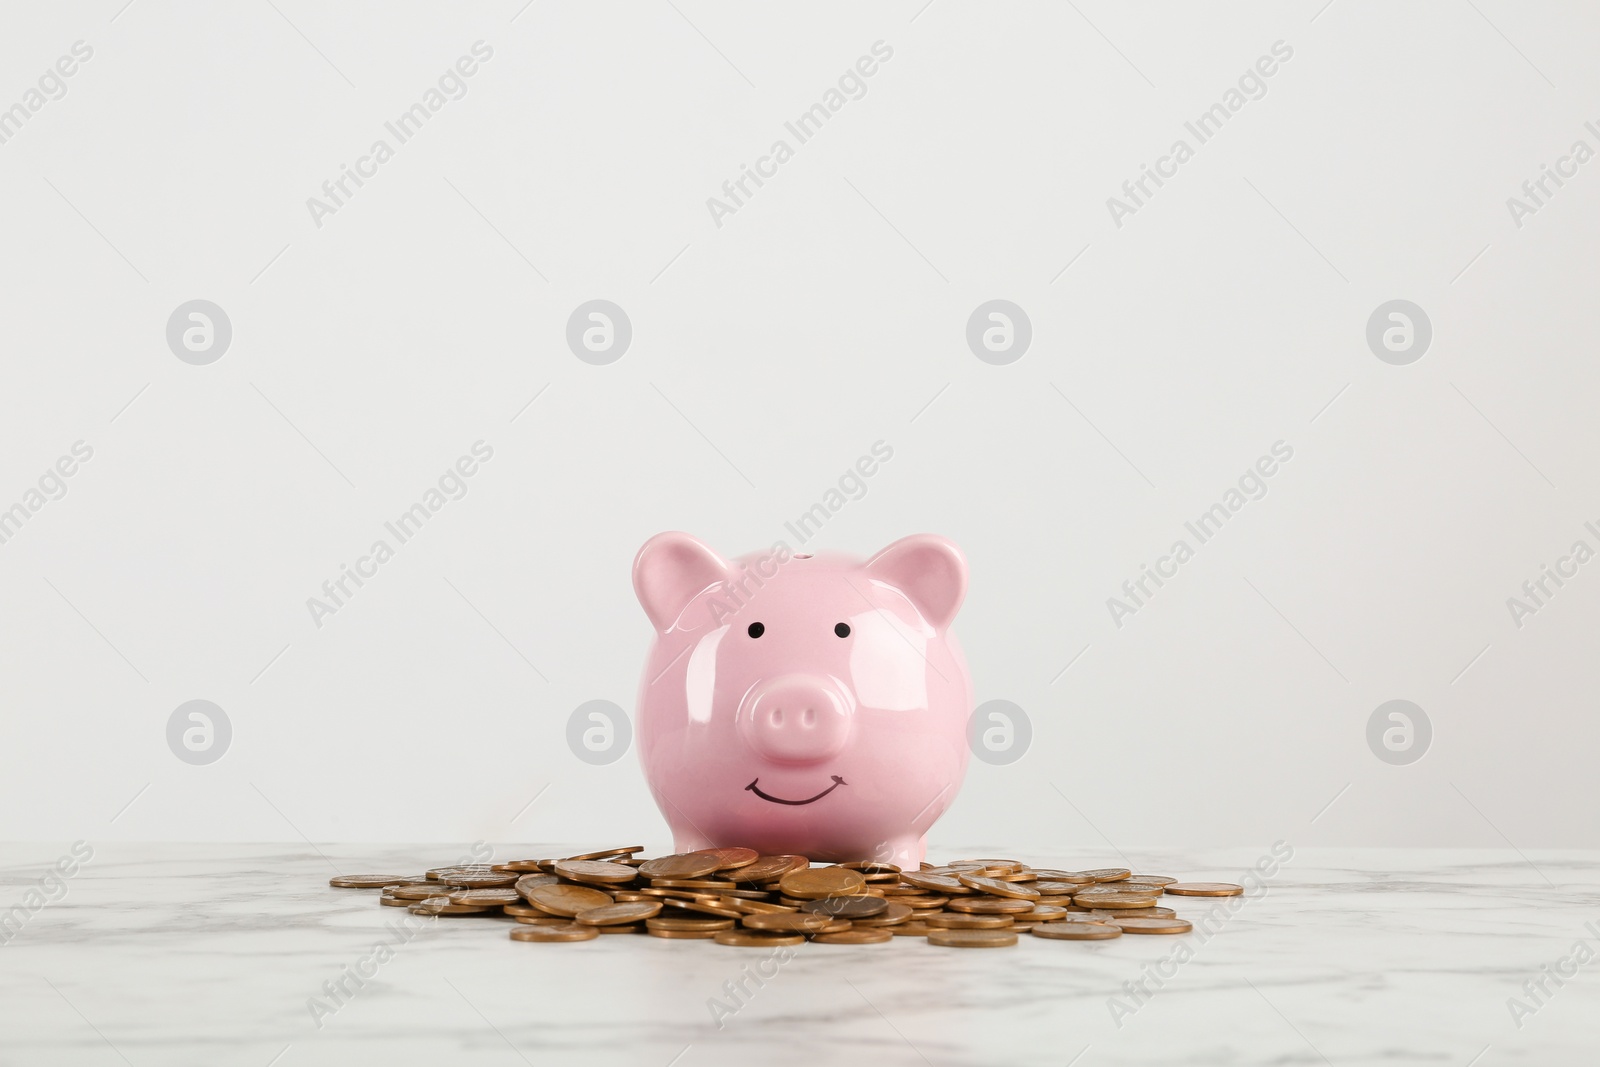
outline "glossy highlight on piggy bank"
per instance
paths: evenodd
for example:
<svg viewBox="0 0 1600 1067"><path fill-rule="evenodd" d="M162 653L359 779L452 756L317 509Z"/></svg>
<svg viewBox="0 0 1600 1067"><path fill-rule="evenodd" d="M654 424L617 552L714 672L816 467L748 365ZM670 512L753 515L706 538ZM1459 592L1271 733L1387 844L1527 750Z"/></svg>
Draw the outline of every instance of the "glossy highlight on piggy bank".
<svg viewBox="0 0 1600 1067"><path fill-rule="evenodd" d="M638 745L649 786L674 835L677 852L732 845L832 862L871 859L914 868L925 854L925 833L954 800L968 761L966 730L974 699L964 658L949 628L966 594L967 565L959 549L945 538L924 534L900 539L866 560L835 553L791 555L786 545L729 561L691 535L675 532L659 534L644 545L633 564L634 591L657 632L643 674L637 717Z"/></svg>

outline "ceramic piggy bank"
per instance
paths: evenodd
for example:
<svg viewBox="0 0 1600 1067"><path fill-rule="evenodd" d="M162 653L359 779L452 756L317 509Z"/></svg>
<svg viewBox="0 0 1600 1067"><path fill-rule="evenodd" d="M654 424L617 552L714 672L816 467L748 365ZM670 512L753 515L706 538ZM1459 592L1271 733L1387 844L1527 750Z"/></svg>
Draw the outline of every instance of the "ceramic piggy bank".
<svg viewBox="0 0 1600 1067"><path fill-rule="evenodd" d="M673 833L677 852L732 845L826 861L875 859L914 869L925 853L924 834L951 803L963 779L968 753L966 733L974 698L964 658L949 628L964 598L968 567L955 544L934 535L915 535L895 542L867 560L837 554L791 555L787 547L730 560L685 533L662 533L645 543L633 566L634 589L657 633L644 670L637 715L638 744L649 786Z"/></svg>

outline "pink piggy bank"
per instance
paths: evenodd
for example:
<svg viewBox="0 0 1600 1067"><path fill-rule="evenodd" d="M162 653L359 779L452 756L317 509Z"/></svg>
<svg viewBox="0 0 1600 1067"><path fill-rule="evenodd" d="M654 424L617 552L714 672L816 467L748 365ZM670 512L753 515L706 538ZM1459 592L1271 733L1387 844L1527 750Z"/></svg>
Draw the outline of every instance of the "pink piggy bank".
<svg viewBox="0 0 1600 1067"><path fill-rule="evenodd" d="M657 632L644 672L637 713L639 749L649 786L674 835L677 852L732 845L826 861L874 859L914 869L925 854L925 833L953 801L964 775L973 691L963 656L949 628L966 594L967 565L956 545L935 535L914 535L895 542L865 561L843 554L791 555L786 545L730 561L688 534L672 532L648 540L633 567L634 590Z"/></svg>

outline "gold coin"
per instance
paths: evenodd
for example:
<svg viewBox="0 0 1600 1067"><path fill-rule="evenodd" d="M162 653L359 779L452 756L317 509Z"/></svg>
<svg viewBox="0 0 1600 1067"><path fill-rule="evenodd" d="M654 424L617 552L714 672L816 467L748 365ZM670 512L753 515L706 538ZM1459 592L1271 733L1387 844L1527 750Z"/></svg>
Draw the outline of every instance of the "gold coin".
<svg viewBox="0 0 1600 1067"><path fill-rule="evenodd" d="M662 917L646 919L646 925L650 930L687 931L699 931L711 933L720 930L733 928L735 924L732 919L708 918L704 919L692 918Z"/></svg>
<svg viewBox="0 0 1600 1067"><path fill-rule="evenodd" d="M908 922L882 928L887 930L894 936L926 936L931 929L925 922L914 920Z"/></svg>
<svg viewBox="0 0 1600 1067"><path fill-rule="evenodd" d="M437 882L426 882L422 883L412 883L393 886L386 889L386 894L401 900L414 901L447 894L449 890Z"/></svg>
<svg viewBox="0 0 1600 1067"><path fill-rule="evenodd" d="M1138 886L1120 882L1081 887L1073 895L1074 900L1090 901L1102 897L1135 896L1146 897L1154 901L1162 895L1162 887Z"/></svg>
<svg viewBox="0 0 1600 1067"><path fill-rule="evenodd" d="M572 923L571 919L564 917L556 916L545 913L539 913L532 915L518 914L513 917L517 923L528 925L539 925L543 926L560 925L567 925Z"/></svg>
<svg viewBox="0 0 1600 1067"><path fill-rule="evenodd" d="M1121 935L1122 931L1119 927L1110 924L1090 922L1048 922L1035 925L1032 930L1033 936L1050 939L1071 940L1095 940L1115 938Z"/></svg>
<svg viewBox="0 0 1600 1067"><path fill-rule="evenodd" d="M746 913L760 913L793 912L795 908L769 902L725 897L720 897L711 902L720 906L727 907Z"/></svg>
<svg viewBox="0 0 1600 1067"><path fill-rule="evenodd" d="M1174 909L1158 906L1143 908L1092 909L1084 914L1101 921L1121 917L1162 918L1169 918L1175 915Z"/></svg>
<svg viewBox="0 0 1600 1067"><path fill-rule="evenodd" d="M508 904L515 905L523 899L511 888L493 888L491 889L453 889L447 894L451 902L457 904L470 904L491 906Z"/></svg>
<svg viewBox="0 0 1600 1067"><path fill-rule="evenodd" d="M499 871L505 871L515 873L539 873L544 871L544 867L553 861L535 859L510 861L502 864L495 864L492 869Z"/></svg>
<svg viewBox="0 0 1600 1067"><path fill-rule="evenodd" d="M967 887L998 896L1020 899L1035 902L1041 894L1038 890L1014 883L995 878L963 873L958 876L958 881Z"/></svg>
<svg viewBox="0 0 1600 1067"><path fill-rule="evenodd" d="M1030 900L995 897L952 898L947 907L952 911L974 914L1022 914L1033 910L1035 903Z"/></svg>
<svg viewBox="0 0 1600 1067"><path fill-rule="evenodd" d="M515 916L547 916L551 914L527 904L519 902L519 903L503 905L504 914Z"/></svg>
<svg viewBox="0 0 1600 1067"><path fill-rule="evenodd" d="M866 879L869 885L877 885L883 887L897 886L901 879L901 871L899 867L888 863L873 861L852 861L838 865L860 871Z"/></svg>
<svg viewBox="0 0 1600 1067"><path fill-rule="evenodd" d="M339 888L378 888L415 882L417 877L408 875L343 875L329 879L329 886Z"/></svg>
<svg viewBox="0 0 1600 1067"><path fill-rule="evenodd" d="M1192 924L1187 921L1173 917L1167 918L1152 918L1120 917L1106 921L1131 934L1176 934L1187 933L1192 930Z"/></svg>
<svg viewBox="0 0 1600 1067"><path fill-rule="evenodd" d="M458 904L451 903L448 897L439 896L412 903L409 909L413 914L426 915L441 915L454 916L483 914L493 910L487 906Z"/></svg>
<svg viewBox="0 0 1600 1067"><path fill-rule="evenodd" d="M1022 870L1027 866L1018 861L1002 859L976 859L953 861L945 866L957 871L985 875L993 877Z"/></svg>
<svg viewBox="0 0 1600 1067"><path fill-rule="evenodd" d="M492 865L482 864L466 865L459 864L428 870L425 874L426 880L438 880L449 874L460 873L491 873L494 869Z"/></svg>
<svg viewBox="0 0 1600 1067"><path fill-rule="evenodd" d="M903 881L915 887L943 892L969 892L968 888L963 885L956 876L945 874L929 874L925 872L906 872L901 875Z"/></svg>
<svg viewBox="0 0 1600 1067"><path fill-rule="evenodd" d="M1019 872L1028 869L1026 864L1020 861L1012 859L978 859L970 862L982 864L986 869L1001 871Z"/></svg>
<svg viewBox="0 0 1600 1067"><path fill-rule="evenodd" d="M717 895L710 892L678 889L666 889L654 887L646 887L628 891L631 894L653 899L695 899L708 900Z"/></svg>
<svg viewBox="0 0 1600 1067"><path fill-rule="evenodd" d="M910 920L914 914L913 909L907 905L897 902L890 902L884 911L872 916L852 919L854 925L858 927L883 927L901 924Z"/></svg>
<svg viewBox="0 0 1600 1067"><path fill-rule="evenodd" d="M1066 883L1072 885L1082 885L1091 884L1096 880L1084 873L1054 869L1035 869L1034 873L1039 881Z"/></svg>
<svg viewBox="0 0 1600 1067"><path fill-rule="evenodd" d="M555 863L554 870L557 875L579 881L607 883L624 883L633 881L637 873L634 869L623 864L599 860L562 860Z"/></svg>
<svg viewBox="0 0 1600 1067"><path fill-rule="evenodd" d="M442 908L451 904L448 897L443 890L420 900L411 900L408 905L414 910L424 907L429 910Z"/></svg>
<svg viewBox="0 0 1600 1067"><path fill-rule="evenodd" d="M1094 869L1077 872L1078 875L1089 878L1098 883L1116 881L1128 878L1131 872L1127 869L1117 868L1108 868L1106 869Z"/></svg>
<svg viewBox="0 0 1600 1067"><path fill-rule="evenodd" d="M663 904L673 907L726 918L739 918L744 914L736 909L724 907L720 905L712 904L700 899L684 899L673 897L663 898Z"/></svg>
<svg viewBox="0 0 1600 1067"><path fill-rule="evenodd" d="M838 896L860 895L865 886L865 878L860 872L841 867L822 867L790 872L779 880L784 893L791 897L809 900Z"/></svg>
<svg viewBox="0 0 1600 1067"><path fill-rule="evenodd" d="M743 884L756 884L775 880L792 870L806 869L809 865L809 861L806 857L794 855L770 855L758 857L753 863L734 869L728 875Z"/></svg>
<svg viewBox="0 0 1600 1067"><path fill-rule="evenodd" d="M1165 886L1173 883L1179 880L1167 876L1131 874L1129 880L1135 882Z"/></svg>
<svg viewBox="0 0 1600 1067"><path fill-rule="evenodd" d="M936 929L930 929L927 938L929 943L946 947L979 948L988 948L1012 946L1017 943L1017 932L1009 929Z"/></svg>
<svg viewBox="0 0 1600 1067"><path fill-rule="evenodd" d="M607 926L626 923L634 923L656 916L661 910L662 906L659 901L614 903L584 910L577 913L575 919L579 924L588 925Z"/></svg>
<svg viewBox="0 0 1600 1067"><path fill-rule="evenodd" d="M535 942L563 942L588 940L596 938L600 930L593 926L582 926L575 924L563 924L561 925L520 925L511 929L509 935L512 940Z"/></svg>
<svg viewBox="0 0 1600 1067"><path fill-rule="evenodd" d="M716 932L713 937L716 943L736 947L771 947L802 944L806 941L804 936L797 934L769 933L755 930L730 929Z"/></svg>
<svg viewBox="0 0 1600 1067"><path fill-rule="evenodd" d="M943 913L926 917L922 920L929 927L935 929L998 929L1011 927L1014 919L1009 915L972 915Z"/></svg>
<svg viewBox="0 0 1600 1067"><path fill-rule="evenodd" d="M865 928L857 926L834 933L819 933L811 939L814 943L825 944L857 945L887 942L892 940L890 929L885 927Z"/></svg>
<svg viewBox="0 0 1600 1067"><path fill-rule="evenodd" d="M668 939L689 939L712 940L717 936L718 931L710 930L679 930L651 927L647 926L647 935Z"/></svg>
<svg viewBox="0 0 1600 1067"><path fill-rule="evenodd" d="M533 887L525 896L530 903L554 915L572 917L581 911L614 903L609 894L597 889L574 885L557 884Z"/></svg>
<svg viewBox="0 0 1600 1067"><path fill-rule="evenodd" d="M648 878L677 879L699 879L714 873L719 869L720 861L716 856L705 853L685 853L647 860L636 869L638 873Z"/></svg>
<svg viewBox="0 0 1600 1067"><path fill-rule="evenodd" d="M1244 894L1244 888L1238 884L1215 882L1175 882L1165 885L1165 891L1174 895L1185 896L1235 896Z"/></svg>
<svg viewBox="0 0 1600 1067"><path fill-rule="evenodd" d="M1038 905L1028 912L1015 914L1015 921L1046 922L1055 921L1067 915L1065 907L1046 905Z"/></svg>
<svg viewBox="0 0 1600 1067"><path fill-rule="evenodd" d="M736 912L741 915L769 911L785 911L794 910L774 905L765 905L761 902L756 902L735 898L727 898L707 893L705 894L696 893L693 899L715 906Z"/></svg>
<svg viewBox="0 0 1600 1067"><path fill-rule="evenodd" d="M566 858L570 861L584 861L608 859L614 857L630 856L643 850L641 846L626 846L582 854Z"/></svg>
<svg viewBox="0 0 1600 1067"><path fill-rule="evenodd" d="M855 920L875 916L887 910L888 901L880 897L861 895L832 897L806 902L800 910L805 912Z"/></svg>
<svg viewBox="0 0 1600 1067"><path fill-rule="evenodd" d="M1032 887L1042 895L1069 895L1082 889L1086 886L1096 884L1091 881L1086 880L1080 883L1070 883L1058 880L1040 881L1032 882Z"/></svg>
<svg viewBox="0 0 1600 1067"><path fill-rule="evenodd" d="M795 932L812 933L824 931L838 921L834 916L794 912L745 914L740 921L745 927L756 930L779 932Z"/></svg>
<svg viewBox="0 0 1600 1067"><path fill-rule="evenodd" d="M487 888L514 885L520 876L511 872L479 871L469 871L467 872L457 872L441 875L438 881L447 886L458 888Z"/></svg>
<svg viewBox="0 0 1600 1067"><path fill-rule="evenodd" d="M1160 896L1164 887L1136 885L1123 880L1113 882L1097 883L1091 885L1075 887L1072 892L1074 896L1092 896L1102 894L1113 894L1136 893L1153 896Z"/></svg>
<svg viewBox="0 0 1600 1067"><path fill-rule="evenodd" d="M735 883L731 881L712 879L666 879L658 878L651 880L651 888L701 889L708 890L735 890Z"/></svg>
<svg viewBox="0 0 1600 1067"><path fill-rule="evenodd" d="M379 900L380 904L384 906L408 907L414 902L410 900L399 898L386 894L381 894Z"/></svg>
<svg viewBox="0 0 1600 1067"><path fill-rule="evenodd" d="M1092 895L1079 894L1074 896L1074 902L1084 907L1101 908L1142 908L1154 906L1157 897L1141 893L1104 893Z"/></svg>
<svg viewBox="0 0 1600 1067"><path fill-rule="evenodd" d="M753 864L759 857L759 853L751 849L739 847L702 849L693 854L713 857L718 860L717 871L729 871Z"/></svg>
<svg viewBox="0 0 1600 1067"><path fill-rule="evenodd" d="M519 894L526 898L529 891L537 886L558 884L559 880L556 875L539 873L537 874L525 874L518 877L513 887Z"/></svg>
<svg viewBox="0 0 1600 1067"><path fill-rule="evenodd" d="M773 912L785 912L795 910L780 906L740 899L706 895L697 895L696 899L708 904L736 912L740 915Z"/></svg>

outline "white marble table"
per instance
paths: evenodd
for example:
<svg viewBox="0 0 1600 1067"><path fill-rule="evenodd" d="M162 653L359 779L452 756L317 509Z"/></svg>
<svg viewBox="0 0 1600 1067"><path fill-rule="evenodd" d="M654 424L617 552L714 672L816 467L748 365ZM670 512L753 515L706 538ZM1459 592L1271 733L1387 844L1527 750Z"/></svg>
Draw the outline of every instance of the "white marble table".
<svg viewBox="0 0 1600 1067"><path fill-rule="evenodd" d="M0 952L0 1064L229 1064L286 1067L317 1064L810 1064L855 1061L878 1065L1447 1064L1576 1064L1600 1061L1600 962L1572 959L1575 942L1600 952L1600 853L1303 849L1209 938L1128 937L1102 943L1043 942L1025 935L1014 950L943 950L912 938L862 948L804 945L718 1027L709 1003L767 958L765 951L641 937L609 937L570 946L510 942L507 919L436 919L406 940L386 929L408 913L378 906L372 892L327 888L333 869L412 871L462 858L464 845L385 847L247 845L100 845L51 902L12 925ZM1146 872L1234 880L1264 849L1191 853L1135 849L1129 858ZM25 887L67 850L64 844L0 847L0 911L25 901ZM398 941L389 960L317 1025L308 1002L364 959L377 943ZM1040 866L1091 866L1117 861L1101 851L1058 856L997 845L937 850L938 857L1015 854ZM1171 974L1139 1004L1123 988L1156 969ZM497 847L498 858L562 853L553 845ZM1181 914L1199 918L1213 903L1202 899L1177 904ZM1529 997L1522 983L1543 978L1548 995ZM1167 963L1183 942L1193 955L1175 969ZM1513 1020L1509 997L1533 1010ZM1541 967L1572 973L1557 985Z"/></svg>

